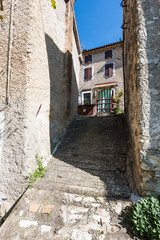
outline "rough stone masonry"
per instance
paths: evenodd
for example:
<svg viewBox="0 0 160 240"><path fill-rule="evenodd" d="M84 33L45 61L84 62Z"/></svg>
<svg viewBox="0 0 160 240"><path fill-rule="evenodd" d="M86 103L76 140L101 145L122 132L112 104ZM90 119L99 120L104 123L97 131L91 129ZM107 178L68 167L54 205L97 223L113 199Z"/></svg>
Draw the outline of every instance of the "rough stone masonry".
<svg viewBox="0 0 160 240"><path fill-rule="evenodd" d="M160 44L159 46L160 38L160 1L150 0L125 0L123 3L124 15L123 26L124 48L124 69L125 91L125 104L128 123L130 129L132 150L131 154L133 158L134 168L134 175L136 184L138 189L143 195L148 194L153 194L158 195L160 192L160 70Z"/></svg>
<svg viewBox="0 0 160 240"><path fill-rule="evenodd" d="M76 115L78 83L80 63L79 56L81 52L74 14L73 8L74 4L73 0L68 1L58 0L56 10L52 9L50 0L45 0L35 1L31 0L27 1L21 0L3 0L3 21L0 21L0 120L0 201L5 199L4 194L8 197L8 201L13 201L22 193L29 172L33 171L36 165L34 156L36 153L47 158L51 153L54 147L60 140L72 120Z"/></svg>

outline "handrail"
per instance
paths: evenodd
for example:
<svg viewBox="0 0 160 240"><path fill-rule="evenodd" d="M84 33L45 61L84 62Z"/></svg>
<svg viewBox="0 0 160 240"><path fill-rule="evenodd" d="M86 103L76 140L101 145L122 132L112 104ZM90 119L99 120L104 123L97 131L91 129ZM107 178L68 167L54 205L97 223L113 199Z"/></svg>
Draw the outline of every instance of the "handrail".
<svg viewBox="0 0 160 240"><path fill-rule="evenodd" d="M102 99L97 99L96 101L108 100L112 100L112 98L106 98Z"/></svg>

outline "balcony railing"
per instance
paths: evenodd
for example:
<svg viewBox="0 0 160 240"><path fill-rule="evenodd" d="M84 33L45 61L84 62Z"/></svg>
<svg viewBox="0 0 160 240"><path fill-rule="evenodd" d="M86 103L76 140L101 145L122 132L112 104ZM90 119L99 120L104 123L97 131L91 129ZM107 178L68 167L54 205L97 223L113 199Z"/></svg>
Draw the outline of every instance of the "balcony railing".
<svg viewBox="0 0 160 240"><path fill-rule="evenodd" d="M114 112L114 108L117 106L119 106L119 102L115 100L112 99L114 98L106 98L102 99L98 99L96 104L90 104L82 105L78 106L78 112L79 116L91 116L100 115L104 113L104 114L107 113L112 114Z"/></svg>
<svg viewBox="0 0 160 240"><path fill-rule="evenodd" d="M98 99L96 105L97 114L100 113L105 113L109 112L107 113L112 113L114 108L117 106L119 106L119 105L118 101L114 100L112 99L114 98L104 98L102 99Z"/></svg>

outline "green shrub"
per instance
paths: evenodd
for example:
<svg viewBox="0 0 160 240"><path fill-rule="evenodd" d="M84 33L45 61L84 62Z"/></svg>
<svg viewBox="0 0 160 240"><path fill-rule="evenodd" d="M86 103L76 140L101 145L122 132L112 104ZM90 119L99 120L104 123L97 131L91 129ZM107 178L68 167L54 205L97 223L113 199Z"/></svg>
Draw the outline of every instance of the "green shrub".
<svg viewBox="0 0 160 240"><path fill-rule="evenodd" d="M118 106L116 106L113 110L115 114L119 114L122 113L122 109Z"/></svg>
<svg viewBox="0 0 160 240"><path fill-rule="evenodd" d="M37 178L41 178L45 177L45 172L47 171L45 167L44 167L42 162L43 158L44 157L40 157L37 153L35 156L35 159L38 167L35 170L33 174L29 173L30 187L31 189L33 184L37 179Z"/></svg>
<svg viewBox="0 0 160 240"><path fill-rule="evenodd" d="M120 98L123 94L123 90L122 90L118 92L118 97Z"/></svg>
<svg viewBox="0 0 160 240"><path fill-rule="evenodd" d="M147 197L143 198L135 204L133 205L129 214L129 219L131 223L133 232L136 236L138 236L142 238L146 238L149 240L160 240L160 204L159 200L155 197L150 196L152 197Z"/></svg>

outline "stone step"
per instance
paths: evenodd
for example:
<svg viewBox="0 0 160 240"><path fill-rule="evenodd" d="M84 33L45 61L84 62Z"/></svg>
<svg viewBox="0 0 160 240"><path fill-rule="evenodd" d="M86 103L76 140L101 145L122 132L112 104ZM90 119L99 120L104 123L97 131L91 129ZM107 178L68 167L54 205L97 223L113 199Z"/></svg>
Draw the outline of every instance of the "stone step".
<svg viewBox="0 0 160 240"><path fill-rule="evenodd" d="M64 154L61 152L58 154L53 156L57 156L57 159L59 159L59 161L63 161L66 162L70 161L77 162L82 162L90 164L100 164L104 165L109 164L114 162L116 164L125 164L126 156L127 155L113 154L103 154L95 156L87 154L83 155L83 156L77 152L76 151L74 152L68 151L70 152L66 152L66 154Z"/></svg>
<svg viewBox="0 0 160 240"><path fill-rule="evenodd" d="M60 183L56 183L52 185L47 186L49 191L56 190L57 190L68 193L72 193L82 195L96 197L105 197L107 196L109 198L121 198L128 199L130 195L131 194L127 191L129 190L124 191L120 191L119 186L115 186L114 188L102 189L104 188L97 188L77 186ZM42 189L40 190L46 189L44 185L42 186L41 184L40 187L37 183L36 188L38 189Z"/></svg>
<svg viewBox="0 0 160 240"><path fill-rule="evenodd" d="M53 165L52 171L54 172L61 173L65 172L69 173L67 174L72 173L73 177L75 175L81 175L81 177L82 177L88 173L88 175L96 176L104 178L110 177L112 176L116 178L124 178L124 174L121 174L121 172L116 170L112 171L111 170L107 171L103 168L95 169L94 167L93 169L88 166L87 164L86 168L81 167L79 168L78 168L75 166L67 164L61 165L62 164L58 165L54 164ZM49 170L48 170L49 172L51 171Z"/></svg>
<svg viewBox="0 0 160 240"><path fill-rule="evenodd" d="M56 170L54 173L53 171L52 181L53 182L49 184L52 186L58 183L63 184L73 185L78 186L82 186L94 188L101 188L99 189L105 188L105 189L110 187L111 188L119 185L119 181L123 183L123 189L128 189L128 184L125 180L124 178L115 179L113 176L109 176L103 180L98 177L89 177L84 174L83 175L75 175L62 172L60 175L60 173L58 174ZM40 182L43 183L46 187L48 183L48 179L44 179L44 180ZM37 183L36 186L38 183L37 181Z"/></svg>
<svg viewBox="0 0 160 240"><path fill-rule="evenodd" d="M120 162L116 162L112 160L113 161L107 162L107 161L102 163L98 161L93 162L92 160L84 160L80 158L76 160L74 159L69 158L69 160L65 158L64 157L64 161L54 161L54 163L53 163L56 168L56 166L67 167L71 167L73 166L79 169L86 170L84 169L89 170L87 169L94 170L110 171L114 171L118 170L121 171L125 171L125 164L124 164Z"/></svg>
<svg viewBox="0 0 160 240"><path fill-rule="evenodd" d="M84 182L74 182L74 184L70 184L72 183L68 180L65 182L66 181L61 181L57 179L53 179L53 183L48 186L48 184L43 184L43 189L47 188L49 190L57 190L65 192L80 194L90 196L102 196L111 197L123 196L123 198L129 198L127 197L131 194L127 185L122 188L119 187L119 184L114 184L116 183L105 185L100 185L94 182L95 184L94 186ZM38 189L42 189L41 184L39 185L37 182L36 187Z"/></svg>
<svg viewBox="0 0 160 240"><path fill-rule="evenodd" d="M54 156L58 158L60 156L65 156L67 154L71 156L69 157L81 157L88 158L99 159L104 157L105 158L109 157L107 158L113 157L113 156L117 158L121 157L125 157L126 156L126 152L125 149L120 148L116 148L116 153L114 149L112 148L95 148L85 147L85 148L78 146L70 146L66 145L65 148L59 148L59 152L55 153Z"/></svg>

